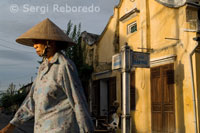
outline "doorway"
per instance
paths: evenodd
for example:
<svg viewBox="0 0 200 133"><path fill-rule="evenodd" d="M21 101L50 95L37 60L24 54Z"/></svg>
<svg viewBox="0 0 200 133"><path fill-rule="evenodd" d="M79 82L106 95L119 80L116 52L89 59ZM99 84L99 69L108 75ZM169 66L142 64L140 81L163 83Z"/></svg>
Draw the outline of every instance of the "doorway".
<svg viewBox="0 0 200 133"><path fill-rule="evenodd" d="M151 105L152 123L152 131L155 132L175 132L175 119L174 92L174 64L167 64L169 65L165 65L157 67L151 68Z"/></svg>
<svg viewBox="0 0 200 133"><path fill-rule="evenodd" d="M92 111L95 116L98 117L103 117L107 118L109 117L109 113L113 104L116 99L116 77L109 77L111 78L102 79L93 81L93 99L92 103L93 103L92 107L93 107Z"/></svg>

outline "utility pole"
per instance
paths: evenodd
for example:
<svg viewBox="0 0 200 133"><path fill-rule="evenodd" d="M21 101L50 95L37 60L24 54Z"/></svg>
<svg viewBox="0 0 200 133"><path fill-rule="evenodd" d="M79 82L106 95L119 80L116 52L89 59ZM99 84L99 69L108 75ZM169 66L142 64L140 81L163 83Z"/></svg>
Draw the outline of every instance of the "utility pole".
<svg viewBox="0 0 200 133"><path fill-rule="evenodd" d="M131 127L130 110L130 71L131 67L130 56L131 51L130 48L127 43L122 47L121 51L122 61L122 74L123 78L122 85L122 99L123 97L122 104L123 111L122 114L122 131L123 129L122 133L131 133Z"/></svg>
<svg viewBox="0 0 200 133"><path fill-rule="evenodd" d="M131 133L131 125L130 106L130 75L131 69L132 67L137 68L135 67L142 68L150 68L150 54L148 53L132 51L128 45L127 43L121 48L121 52L112 56L112 70L116 70L121 68L122 76L122 133Z"/></svg>

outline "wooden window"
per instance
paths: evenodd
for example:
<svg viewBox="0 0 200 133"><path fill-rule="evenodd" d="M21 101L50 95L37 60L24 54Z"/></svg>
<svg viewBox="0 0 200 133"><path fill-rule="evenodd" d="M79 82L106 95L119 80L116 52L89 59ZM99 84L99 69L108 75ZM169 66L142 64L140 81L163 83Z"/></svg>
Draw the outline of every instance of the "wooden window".
<svg viewBox="0 0 200 133"><path fill-rule="evenodd" d="M129 34L133 33L137 31L137 23L135 22L132 23L127 26L127 33Z"/></svg>
<svg viewBox="0 0 200 133"><path fill-rule="evenodd" d="M191 22L196 23L196 21L198 18L198 10L196 8L189 6L186 8L186 22L190 22L191 24Z"/></svg>

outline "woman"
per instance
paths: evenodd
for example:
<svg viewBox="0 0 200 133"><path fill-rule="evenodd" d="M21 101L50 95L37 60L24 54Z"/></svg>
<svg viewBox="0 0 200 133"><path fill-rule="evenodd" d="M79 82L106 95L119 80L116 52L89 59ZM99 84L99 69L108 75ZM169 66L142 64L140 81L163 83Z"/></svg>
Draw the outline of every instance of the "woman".
<svg viewBox="0 0 200 133"><path fill-rule="evenodd" d="M8 133L13 131L13 129L33 117L35 118L34 129L34 133L78 133L93 132L93 124L90 117L87 107L86 102L81 84L75 67L72 61L67 58L59 51L73 44L70 38L67 37L60 28L59 28L52 22L48 19L46 19L35 26L19 37L16 41L21 44L34 47L36 51L39 56L43 57L43 61L39 68L37 76L28 95L23 103L16 113L14 117L6 127L0 131L0 133Z"/></svg>

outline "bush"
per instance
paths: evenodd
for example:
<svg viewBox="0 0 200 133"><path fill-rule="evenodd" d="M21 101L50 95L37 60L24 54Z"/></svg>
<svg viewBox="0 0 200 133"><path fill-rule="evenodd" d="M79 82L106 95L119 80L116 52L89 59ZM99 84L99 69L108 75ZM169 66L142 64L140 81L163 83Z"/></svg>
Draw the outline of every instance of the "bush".
<svg viewBox="0 0 200 133"><path fill-rule="evenodd" d="M3 107L4 109L4 111L3 112L7 114L13 113L17 110L24 100L27 94L26 92L19 93L18 91L15 91L15 85L11 84L10 85L6 92L1 94L0 95L1 95L0 100L0 107Z"/></svg>

